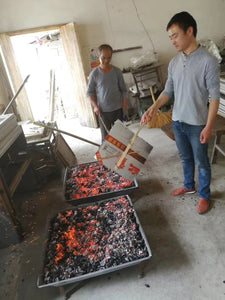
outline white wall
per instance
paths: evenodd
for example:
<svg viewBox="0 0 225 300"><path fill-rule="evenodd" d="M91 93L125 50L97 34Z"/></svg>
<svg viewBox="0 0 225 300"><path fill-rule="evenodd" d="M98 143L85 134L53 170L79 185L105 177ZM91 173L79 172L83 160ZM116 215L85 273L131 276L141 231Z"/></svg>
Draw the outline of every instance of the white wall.
<svg viewBox="0 0 225 300"><path fill-rule="evenodd" d="M89 49L102 43L110 43L114 49L138 46L142 46L143 50L127 51L114 54L113 63L121 68L129 66L130 57L143 52L154 47L159 54L160 60L167 66L168 62L176 52L172 47L165 29L168 22L175 13L185 10L191 13L198 23L198 39L209 38L221 46L224 35L225 21L225 0L175 0L165 1L159 0L157 1L149 0L48 0L1 0L0 5L0 32L6 32L51 25L65 23L73 21L77 23L78 27L78 32L81 44L82 51L86 62L85 67L87 74L90 70L89 65ZM141 23L138 18L137 11L152 41L151 43ZM135 8L134 3L136 4L137 10Z"/></svg>

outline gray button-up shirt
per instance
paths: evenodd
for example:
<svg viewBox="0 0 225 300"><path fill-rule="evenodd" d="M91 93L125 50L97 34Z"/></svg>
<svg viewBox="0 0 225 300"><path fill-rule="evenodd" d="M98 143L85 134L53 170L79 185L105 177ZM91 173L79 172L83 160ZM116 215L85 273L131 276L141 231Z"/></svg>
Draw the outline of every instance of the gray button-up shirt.
<svg viewBox="0 0 225 300"><path fill-rule="evenodd" d="M168 69L168 78L164 89L162 93L170 97L174 96L174 103L172 119L178 121L193 125L205 125L207 121L208 111L208 102L212 99L219 101L220 97L219 86L219 64L215 57L210 54L206 49L200 46L197 50L188 55L186 55L182 52L173 58L170 63Z"/></svg>

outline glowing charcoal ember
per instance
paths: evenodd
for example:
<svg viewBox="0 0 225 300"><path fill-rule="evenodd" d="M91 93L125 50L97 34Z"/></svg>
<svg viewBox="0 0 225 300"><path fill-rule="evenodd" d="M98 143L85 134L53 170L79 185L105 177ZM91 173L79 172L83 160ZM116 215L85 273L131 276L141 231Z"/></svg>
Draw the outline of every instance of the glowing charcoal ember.
<svg viewBox="0 0 225 300"><path fill-rule="evenodd" d="M126 196L108 200L97 205L91 205L84 208L80 207L75 209L58 213L56 217L52 219L49 230L50 234L47 246L44 271L44 283L47 284L90 273L121 265L125 263L141 259L149 255L144 239L139 229L139 225L136 221L134 210Z"/></svg>
<svg viewBox="0 0 225 300"><path fill-rule="evenodd" d="M94 162L87 164L81 164L68 170L65 183L65 193L66 199L71 200L95 196L107 193L120 191L124 189L130 188L135 186L134 181L130 181L111 170L107 168L103 165L98 162Z"/></svg>

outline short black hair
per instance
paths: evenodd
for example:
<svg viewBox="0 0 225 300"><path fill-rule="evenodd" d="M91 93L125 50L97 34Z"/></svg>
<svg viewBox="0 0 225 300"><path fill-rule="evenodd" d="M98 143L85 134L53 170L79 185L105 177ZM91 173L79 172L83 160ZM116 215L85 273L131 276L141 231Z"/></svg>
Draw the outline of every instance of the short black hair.
<svg viewBox="0 0 225 300"><path fill-rule="evenodd" d="M175 24L177 25L186 33L188 28L191 27L193 27L193 33L196 38L197 32L197 24L195 20L188 12L184 11L179 13L178 13L173 16L169 22L166 29L168 31L171 26Z"/></svg>
<svg viewBox="0 0 225 300"><path fill-rule="evenodd" d="M107 44L103 44L99 46L98 49L98 50L100 54L102 50L104 49L108 49L112 52L110 53L113 53L113 50L111 46Z"/></svg>

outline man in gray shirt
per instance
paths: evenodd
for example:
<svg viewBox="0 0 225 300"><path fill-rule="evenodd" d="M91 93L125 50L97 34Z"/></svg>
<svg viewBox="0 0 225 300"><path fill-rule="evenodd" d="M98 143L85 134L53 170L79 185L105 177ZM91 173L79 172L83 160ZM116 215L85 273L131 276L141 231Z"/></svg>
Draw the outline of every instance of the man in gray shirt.
<svg viewBox="0 0 225 300"><path fill-rule="evenodd" d="M90 73L87 91L87 95L89 98L96 114L96 115L100 116L99 121L102 137L102 141L104 140L107 134L105 127L105 125L109 131L114 123L119 118L122 122L123 116L123 109L127 114L127 92L125 83L123 77L123 75L120 69L110 64L112 56L113 51L111 45L104 44L99 47L99 54L100 66L97 67ZM102 120L104 123L103 125Z"/></svg>
<svg viewBox="0 0 225 300"><path fill-rule="evenodd" d="M142 117L141 123L146 123L150 121L160 107L161 107L174 95L174 106L172 115L174 134L180 157L182 161L184 176L184 185L172 192L173 196L195 193L195 185L194 176L196 163L198 168L199 178L199 190L198 188L199 200L197 210L199 214L207 213L209 207L211 172L211 168L208 156L208 143L211 137L213 124L218 110L220 94L219 93L219 66L217 60L198 44L196 39L197 31L197 24L193 17L187 12L182 12L173 16L167 26L167 30L170 38L174 46L180 53L175 57L171 61L168 68L168 78L164 89L154 105L149 108Z"/></svg>

